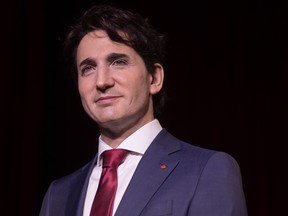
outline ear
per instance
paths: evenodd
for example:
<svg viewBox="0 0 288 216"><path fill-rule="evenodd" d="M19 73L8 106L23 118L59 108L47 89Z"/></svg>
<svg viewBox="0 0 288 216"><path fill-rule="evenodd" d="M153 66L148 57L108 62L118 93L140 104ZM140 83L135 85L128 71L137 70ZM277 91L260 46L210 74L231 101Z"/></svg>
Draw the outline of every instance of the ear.
<svg viewBox="0 0 288 216"><path fill-rule="evenodd" d="M153 74L150 74L150 92L152 95L156 94L162 89L164 80L164 70L162 65L158 63L155 63L154 66L155 66L155 70Z"/></svg>

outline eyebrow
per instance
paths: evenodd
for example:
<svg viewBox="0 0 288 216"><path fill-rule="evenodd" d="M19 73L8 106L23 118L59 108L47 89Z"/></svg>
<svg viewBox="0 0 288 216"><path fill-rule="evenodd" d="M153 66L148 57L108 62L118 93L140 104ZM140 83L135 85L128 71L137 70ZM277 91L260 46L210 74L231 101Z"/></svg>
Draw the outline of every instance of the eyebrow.
<svg viewBox="0 0 288 216"><path fill-rule="evenodd" d="M89 65L96 66L96 64L95 60L94 60L90 58L88 58L84 59L83 61L81 61L79 65L80 67L84 65Z"/></svg>
<svg viewBox="0 0 288 216"><path fill-rule="evenodd" d="M107 62L112 62L116 60L116 59L123 58L128 58L130 57L126 54L122 53L110 53L107 57ZM89 65L96 66L96 63L94 59L87 57L89 58L87 58L80 62L79 67L80 67L84 65Z"/></svg>
<svg viewBox="0 0 288 216"><path fill-rule="evenodd" d="M112 62L117 59L122 58L128 58L128 55L123 53L112 53L107 56L107 60L108 62Z"/></svg>

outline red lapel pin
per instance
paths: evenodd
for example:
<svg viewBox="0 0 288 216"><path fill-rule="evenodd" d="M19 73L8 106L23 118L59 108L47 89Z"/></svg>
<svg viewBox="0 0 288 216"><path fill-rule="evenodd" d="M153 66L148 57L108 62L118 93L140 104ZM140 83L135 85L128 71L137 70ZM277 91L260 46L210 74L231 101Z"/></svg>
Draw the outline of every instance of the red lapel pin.
<svg viewBox="0 0 288 216"><path fill-rule="evenodd" d="M164 164L163 164L159 167L162 169L166 169L168 167Z"/></svg>

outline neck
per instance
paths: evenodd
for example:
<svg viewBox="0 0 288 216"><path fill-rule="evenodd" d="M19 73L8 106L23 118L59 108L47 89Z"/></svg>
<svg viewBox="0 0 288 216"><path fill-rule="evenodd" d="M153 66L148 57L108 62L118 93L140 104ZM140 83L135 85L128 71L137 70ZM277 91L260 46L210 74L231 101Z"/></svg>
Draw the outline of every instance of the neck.
<svg viewBox="0 0 288 216"><path fill-rule="evenodd" d="M147 121L140 121L133 124L132 123L130 127L128 126L124 128L123 125L115 131L115 128L112 129L108 128L100 128L101 139L112 148L116 148L128 137L135 132L140 128L146 124L155 119L153 118L149 119L145 120Z"/></svg>

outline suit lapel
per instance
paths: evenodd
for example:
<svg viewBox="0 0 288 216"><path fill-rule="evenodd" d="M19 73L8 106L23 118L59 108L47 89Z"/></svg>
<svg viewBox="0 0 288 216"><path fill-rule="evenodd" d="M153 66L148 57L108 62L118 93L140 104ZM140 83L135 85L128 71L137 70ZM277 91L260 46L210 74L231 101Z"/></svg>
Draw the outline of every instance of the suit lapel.
<svg viewBox="0 0 288 216"><path fill-rule="evenodd" d="M172 153L179 150L180 146L176 139L171 136L166 130L162 130L161 132L155 139L151 144L145 153L138 166L120 203L115 215L135 216L140 215L140 213L163 182L178 164L179 160L168 155Z"/></svg>
<svg viewBox="0 0 288 216"><path fill-rule="evenodd" d="M71 189L67 203L66 215L69 216L82 216L83 214L84 205L86 193L89 181L89 178L96 162L97 158L97 155L93 160L84 167L81 170L79 175L71 181Z"/></svg>

